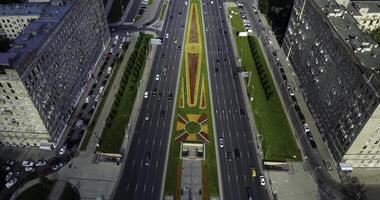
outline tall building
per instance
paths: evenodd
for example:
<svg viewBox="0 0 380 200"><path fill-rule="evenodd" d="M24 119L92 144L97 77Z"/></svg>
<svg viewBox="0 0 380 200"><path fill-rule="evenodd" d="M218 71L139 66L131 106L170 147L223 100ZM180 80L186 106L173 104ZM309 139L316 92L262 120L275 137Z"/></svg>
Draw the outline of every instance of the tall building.
<svg viewBox="0 0 380 200"><path fill-rule="evenodd" d="M282 47L292 65L301 84L301 89L323 138L327 144L334 159L337 163L342 162L351 164L353 167L380 168L380 109L379 105L380 93L380 50L377 43L369 36L358 28L354 19L343 6L338 4L333 0L295 0L288 27Z"/></svg>
<svg viewBox="0 0 380 200"><path fill-rule="evenodd" d="M38 19L43 11L45 5L41 4L18 4L14 5L12 4L8 5L0 5L0 29L2 29L6 36L11 39L15 39L21 32L29 23Z"/></svg>
<svg viewBox="0 0 380 200"><path fill-rule="evenodd" d="M38 20L31 22L15 40L13 45L8 52L0 54L0 140L3 145L26 146L39 146L43 143L49 142L54 144L58 142L63 132L85 86L102 52L110 40L110 35L104 13L104 8L101 1L95 0L54 0L43 8L43 12Z"/></svg>
<svg viewBox="0 0 380 200"><path fill-rule="evenodd" d="M380 2L378 1L355 1L350 4L348 8L348 12L352 15L359 25L359 27L363 30L368 30L370 31L380 27Z"/></svg>

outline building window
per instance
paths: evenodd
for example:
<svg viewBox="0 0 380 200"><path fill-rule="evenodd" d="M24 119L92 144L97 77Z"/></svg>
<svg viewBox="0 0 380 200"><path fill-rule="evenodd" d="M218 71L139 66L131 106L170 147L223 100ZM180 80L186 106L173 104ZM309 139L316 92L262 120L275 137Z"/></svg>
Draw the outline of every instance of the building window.
<svg viewBox="0 0 380 200"><path fill-rule="evenodd" d="M12 88L11 84L9 83L7 83L8 87L11 88Z"/></svg>

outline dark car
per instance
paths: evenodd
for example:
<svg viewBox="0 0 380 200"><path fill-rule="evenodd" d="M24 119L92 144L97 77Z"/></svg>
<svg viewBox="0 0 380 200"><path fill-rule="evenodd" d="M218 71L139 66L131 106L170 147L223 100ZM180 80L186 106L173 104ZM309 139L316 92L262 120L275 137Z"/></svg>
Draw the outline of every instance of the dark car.
<svg viewBox="0 0 380 200"><path fill-rule="evenodd" d="M233 77L235 78L239 77L238 76L237 72L233 72Z"/></svg>
<svg viewBox="0 0 380 200"><path fill-rule="evenodd" d="M235 158L240 159L241 155L240 156L240 151L238 149L234 149Z"/></svg>
<svg viewBox="0 0 380 200"><path fill-rule="evenodd" d="M157 88L154 88L152 92L152 93L154 97L157 93Z"/></svg>
<svg viewBox="0 0 380 200"><path fill-rule="evenodd" d="M241 118L246 118L246 117L245 113L243 109L240 109L240 112Z"/></svg>
<svg viewBox="0 0 380 200"><path fill-rule="evenodd" d="M231 162L232 160L232 154L229 150L227 153L226 151L226 156L228 161Z"/></svg>
<svg viewBox="0 0 380 200"><path fill-rule="evenodd" d="M251 188L249 187L247 187L247 196L248 200L253 200L253 193Z"/></svg>
<svg viewBox="0 0 380 200"><path fill-rule="evenodd" d="M159 92L157 97L159 101L160 99L161 101L162 94L163 93Z"/></svg>
<svg viewBox="0 0 380 200"><path fill-rule="evenodd" d="M172 93L169 93L168 100L171 101L172 101L172 95L173 97Z"/></svg>
<svg viewBox="0 0 380 200"><path fill-rule="evenodd" d="M145 166L150 166L151 158L150 153L147 153L145 156Z"/></svg>
<svg viewBox="0 0 380 200"><path fill-rule="evenodd" d="M215 72L218 72L219 71L218 67L215 67Z"/></svg>
<svg viewBox="0 0 380 200"><path fill-rule="evenodd" d="M165 114L165 111L163 109L160 114L160 118L164 118Z"/></svg>
<svg viewBox="0 0 380 200"><path fill-rule="evenodd" d="M165 58L165 54L163 54L165 53L161 54L161 59L164 59Z"/></svg>

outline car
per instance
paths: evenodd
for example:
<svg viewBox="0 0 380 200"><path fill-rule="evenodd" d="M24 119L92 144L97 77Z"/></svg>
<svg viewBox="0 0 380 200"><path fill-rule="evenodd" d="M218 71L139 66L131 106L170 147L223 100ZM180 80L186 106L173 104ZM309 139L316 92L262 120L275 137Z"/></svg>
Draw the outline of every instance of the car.
<svg viewBox="0 0 380 200"><path fill-rule="evenodd" d="M8 172L5 177L5 181L9 181L13 174L13 172Z"/></svg>
<svg viewBox="0 0 380 200"><path fill-rule="evenodd" d="M177 15L181 16L182 14L182 12L178 12L180 13Z"/></svg>
<svg viewBox="0 0 380 200"><path fill-rule="evenodd" d="M188 5L187 1L185 1L185 5Z"/></svg>
<svg viewBox="0 0 380 200"><path fill-rule="evenodd" d="M159 101L160 99L161 101L162 94L163 93L159 92L157 97Z"/></svg>
<svg viewBox="0 0 380 200"><path fill-rule="evenodd" d="M98 102L99 98L99 94L97 95L96 96L94 100L96 101L94 102Z"/></svg>
<svg viewBox="0 0 380 200"><path fill-rule="evenodd" d="M252 166L250 167L251 173L251 175L253 178L256 177L256 170L254 166Z"/></svg>
<svg viewBox="0 0 380 200"><path fill-rule="evenodd" d="M154 97L157 93L157 88L154 88L152 92L152 93Z"/></svg>
<svg viewBox="0 0 380 200"><path fill-rule="evenodd" d="M290 96L295 96L295 94L293 90L291 88L289 91Z"/></svg>
<svg viewBox="0 0 380 200"><path fill-rule="evenodd" d="M17 181L18 180L15 176L15 178L9 180L5 185L8 189L12 187Z"/></svg>
<svg viewBox="0 0 380 200"><path fill-rule="evenodd" d="M102 94L104 90L104 86L101 86L99 89L99 94Z"/></svg>
<svg viewBox="0 0 380 200"><path fill-rule="evenodd" d="M150 154L151 153L147 153L145 156L145 166L150 166L151 159L150 156L151 158Z"/></svg>
<svg viewBox="0 0 380 200"><path fill-rule="evenodd" d="M247 194L248 200L253 200L253 193L251 188L249 187L245 188L247 189Z"/></svg>
<svg viewBox="0 0 380 200"><path fill-rule="evenodd" d="M36 167L43 166L47 164L47 161L45 160L38 160L35 165Z"/></svg>
<svg viewBox="0 0 380 200"><path fill-rule="evenodd" d="M236 78L238 77L238 73L237 72L233 72L233 77Z"/></svg>
<svg viewBox="0 0 380 200"><path fill-rule="evenodd" d="M305 133L309 132L310 131L309 127L307 123L303 123Z"/></svg>
<svg viewBox="0 0 380 200"><path fill-rule="evenodd" d="M5 171L10 171L11 170L11 166L5 166L4 170L5 168Z"/></svg>
<svg viewBox="0 0 380 200"><path fill-rule="evenodd" d="M165 53L161 54L161 59L164 59L165 58L165 54L163 54Z"/></svg>
<svg viewBox="0 0 380 200"><path fill-rule="evenodd" d="M177 50L181 50L181 45L178 45Z"/></svg>
<svg viewBox="0 0 380 200"><path fill-rule="evenodd" d="M156 80L158 81L160 78L159 74L156 74L155 79Z"/></svg>
<svg viewBox="0 0 380 200"><path fill-rule="evenodd" d="M232 160L232 154L229 150L227 153L226 151L226 156L228 161L231 162Z"/></svg>
<svg viewBox="0 0 380 200"><path fill-rule="evenodd" d="M219 147L222 148L224 147L224 142L222 137L219 137Z"/></svg>
<svg viewBox="0 0 380 200"><path fill-rule="evenodd" d="M265 186L266 182L265 177L262 175L260 175L260 184L263 186Z"/></svg>
<svg viewBox="0 0 380 200"><path fill-rule="evenodd" d="M15 161L13 160L8 160L7 159L6 164L11 166L14 165Z"/></svg>
<svg viewBox="0 0 380 200"><path fill-rule="evenodd" d="M85 99L85 103L89 103L91 97L89 96Z"/></svg>
<svg viewBox="0 0 380 200"><path fill-rule="evenodd" d="M160 118L164 118L165 114L165 111L163 109L160 114Z"/></svg>
<svg viewBox="0 0 380 200"><path fill-rule="evenodd" d="M62 162L60 162L58 163L54 165L53 164L52 170L55 171L62 167L64 163Z"/></svg>
<svg viewBox="0 0 380 200"><path fill-rule="evenodd" d="M173 94L171 93L169 93L168 98L169 101L172 101L172 98Z"/></svg>
<svg viewBox="0 0 380 200"><path fill-rule="evenodd" d="M145 117L145 120L148 121L149 119L150 113L148 112Z"/></svg>
<svg viewBox="0 0 380 200"><path fill-rule="evenodd" d="M166 33L165 38L168 39L169 37L169 33Z"/></svg>
<svg viewBox="0 0 380 200"><path fill-rule="evenodd" d="M144 99L147 99L148 98L149 92L147 90L144 94Z"/></svg>
<svg viewBox="0 0 380 200"><path fill-rule="evenodd" d="M31 167L25 167L25 171L28 172L34 172L35 170L35 168Z"/></svg>
<svg viewBox="0 0 380 200"><path fill-rule="evenodd" d="M59 150L59 155L62 155L66 152L66 148L68 147L64 146Z"/></svg>
<svg viewBox="0 0 380 200"><path fill-rule="evenodd" d="M245 113L243 109L240 109L240 112L241 118L246 118L246 117Z"/></svg>
<svg viewBox="0 0 380 200"><path fill-rule="evenodd" d="M25 167L29 167L27 166L31 167L34 166L34 162L32 161L26 160L22 162L22 166Z"/></svg>
<svg viewBox="0 0 380 200"><path fill-rule="evenodd" d="M240 159L241 155L240 156L240 151L238 149L234 149L234 154L236 159Z"/></svg>

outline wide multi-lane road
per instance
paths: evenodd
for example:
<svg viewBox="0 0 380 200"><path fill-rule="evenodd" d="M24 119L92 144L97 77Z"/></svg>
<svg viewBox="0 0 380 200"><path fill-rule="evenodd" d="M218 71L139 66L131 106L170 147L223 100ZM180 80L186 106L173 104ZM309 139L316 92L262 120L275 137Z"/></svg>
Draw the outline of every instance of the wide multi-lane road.
<svg viewBox="0 0 380 200"><path fill-rule="evenodd" d="M163 44L157 48L149 76L145 77L148 81L146 90L149 91L149 97L143 100L139 113L136 126L129 150L117 188L114 194L114 200L125 199L131 200L134 199L159 199L161 194L164 177L164 173L169 139L171 129L172 115L178 75L181 52L178 48L178 44L182 46L182 40L184 31L181 27L185 24L187 7L183 1L170 1L165 23L164 23L161 36L163 39ZM170 93L173 95L173 101L167 100ZM157 90L155 97L151 92ZM155 80L158 73L160 80ZM162 98L157 98L160 93ZM166 73L163 72L166 67ZM180 12L184 14L179 15Z"/></svg>
<svg viewBox="0 0 380 200"><path fill-rule="evenodd" d="M258 177L261 173L259 162L255 146L253 142L253 137L249 119L247 117L247 110L239 78L234 76L234 73L238 71L227 24L228 23L224 13L223 0L205 0L203 3L203 9L208 56L211 87L213 98L213 111L215 123L216 136L224 139L224 148L218 147L220 172L223 194L224 199L248 199L247 188L251 188L254 199L266 200L265 189L260 184ZM257 177L253 179L251 175L251 166L255 167L257 172ZM227 160L227 152L231 152L232 156L232 161ZM235 151L240 151L240 158L236 158Z"/></svg>

